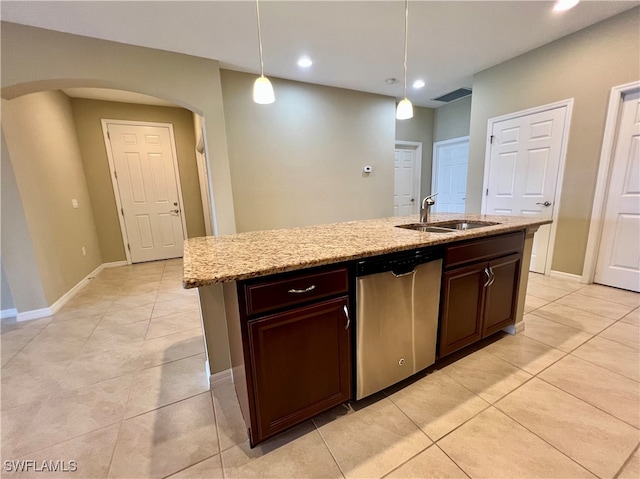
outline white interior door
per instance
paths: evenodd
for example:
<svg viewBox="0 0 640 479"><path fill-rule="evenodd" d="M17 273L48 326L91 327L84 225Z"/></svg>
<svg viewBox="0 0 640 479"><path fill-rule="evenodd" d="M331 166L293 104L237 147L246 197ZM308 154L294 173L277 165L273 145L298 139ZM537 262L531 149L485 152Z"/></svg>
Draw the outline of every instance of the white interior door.
<svg viewBox="0 0 640 479"><path fill-rule="evenodd" d="M605 210L603 231L596 266L594 282L634 291L640 292L640 91L625 94L617 134Z"/></svg>
<svg viewBox="0 0 640 479"><path fill-rule="evenodd" d="M565 128L566 106L546 110L497 122L493 124L488 172L485 182L485 199L483 211L487 214L525 216L552 219L563 141L566 134ZM535 272L545 273L551 227L543 224L535 235L530 269Z"/></svg>
<svg viewBox="0 0 640 479"><path fill-rule="evenodd" d="M420 177L419 170L419 160L416 148L396 148L395 152L394 169L394 216L403 216L418 213Z"/></svg>
<svg viewBox="0 0 640 479"><path fill-rule="evenodd" d="M465 207L468 163L469 137L463 137L434 143L432 182L432 193L438 193L436 203L432 207L432 212L446 212L465 213Z"/></svg>
<svg viewBox="0 0 640 479"><path fill-rule="evenodd" d="M182 219L182 210L178 188L177 165L171 132L168 126L146 126L127 124L107 123L107 128L119 199L132 263L180 257L183 255L184 233Z"/></svg>

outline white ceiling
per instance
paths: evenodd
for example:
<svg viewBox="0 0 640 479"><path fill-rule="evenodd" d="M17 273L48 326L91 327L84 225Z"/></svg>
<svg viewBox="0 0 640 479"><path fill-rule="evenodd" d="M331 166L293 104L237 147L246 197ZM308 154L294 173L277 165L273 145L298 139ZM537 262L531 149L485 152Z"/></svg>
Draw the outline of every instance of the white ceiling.
<svg viewBox="0 0 640 479"><path fill-rule="evenodd" d="M420 90L409 89L409 98L417 105L435 107L443 105L430 99L460 87L472 87L473 74L605 19L640 4L640 0L583 1L572 10L559 14L552 11L553 2L520 0L502 1L431 1L411 0L409 5L409 83L418 78L424 79L428 85ZM402 97L404 18L403 0L381 1L282 1L260 0L265 75L398 97ZM259 71L255 2L239 0L223 1L1 1L1 20L81 35L219 60L222 68L255 73ZM311 68L304 70L295 65L297 58L305 53L315 62ZM398 78L398 84L387 85L384 80L390 77Z"/></svg>

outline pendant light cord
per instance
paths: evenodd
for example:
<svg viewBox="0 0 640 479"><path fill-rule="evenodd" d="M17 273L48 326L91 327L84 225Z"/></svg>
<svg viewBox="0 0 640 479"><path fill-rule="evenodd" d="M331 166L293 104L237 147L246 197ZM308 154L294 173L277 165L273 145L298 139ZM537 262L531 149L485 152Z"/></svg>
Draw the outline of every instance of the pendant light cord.
<svg viewBox="0 0 640 479"><path fill-rule="evenodd" d="M407 99L407 61L408 39L408 0L405 0L405 33L404 56L404 98Z"/></svg>
<svg viewBox="0 0 640 479"><path fill-rule="evenodd" d="M261 72L261 76L264 76L263 57L263 52L261 32L260 22L259 1L260 0L256 0L257 25L258 31L259 46L260 60ZM406 78L405 80L405 91L406 89ZM405 64L405 68L406 70L406 66ZM406 63L406 58L405 61Z"/></svg>

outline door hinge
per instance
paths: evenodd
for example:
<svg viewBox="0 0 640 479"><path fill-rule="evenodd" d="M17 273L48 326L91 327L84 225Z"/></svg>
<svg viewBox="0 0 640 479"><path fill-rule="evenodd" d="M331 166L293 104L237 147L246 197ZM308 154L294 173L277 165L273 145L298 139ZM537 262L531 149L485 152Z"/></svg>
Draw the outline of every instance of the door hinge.
<svg viewBox="0 0 640 479"><path fill-rule="evenodd" d="M111 132L107 131L107 136L110 141L110 133Z"/></svg>
<svg viewBox="0 0 640 479"><path fill-rule="evenodd" d="M490 137L490 143L493 144L493 142L495 137L496 136L492 135Z"/></svg>
<svg viewBox="0 0 640 479"><path fill-rule="evenodd" d="M124 212L122 207L121 209L121 213L123 217L124 216Z"/></svg>
<svg viewBox="0 0 640 479"><path fill-rule="evenodd" d="M114 170L114 174L116 181L118 179L117 175L117 171Z"/></svg>
<svg viewBox="0 0 640 479"><path fill-rule="evenodd" d="M485 194L486 197L487 195L488 197L489 191L487 187Z"/></svg>
<svg viewBox="0 0 640 479"><path fill-rule="evenodd" d="M127 244L127 249L128 247L129 252L131 252L130 244Z"/></svg>

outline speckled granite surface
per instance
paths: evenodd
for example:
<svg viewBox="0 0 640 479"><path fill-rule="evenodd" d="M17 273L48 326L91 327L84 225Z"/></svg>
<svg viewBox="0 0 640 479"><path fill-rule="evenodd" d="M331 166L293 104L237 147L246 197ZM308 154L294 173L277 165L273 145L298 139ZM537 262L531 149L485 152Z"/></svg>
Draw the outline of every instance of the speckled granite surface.
<svg viewBox="0 0 640 479"><path fill-rule="evenodd" d="M436 226L438 222L458 220L497 222L502 224L448 233L426 233L394 227L403 224L415 223L419 221L418 215L320 225L288 229L269 230L227 235L192 238L185 241L183 287L191 288L306 268L421 247L515 231L550 223L552 221L531 218L499 216L452 214L433 214L430 222Z"/></svg>

